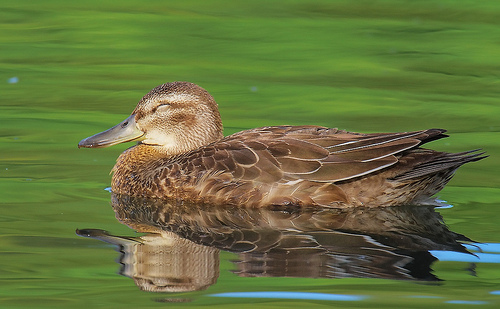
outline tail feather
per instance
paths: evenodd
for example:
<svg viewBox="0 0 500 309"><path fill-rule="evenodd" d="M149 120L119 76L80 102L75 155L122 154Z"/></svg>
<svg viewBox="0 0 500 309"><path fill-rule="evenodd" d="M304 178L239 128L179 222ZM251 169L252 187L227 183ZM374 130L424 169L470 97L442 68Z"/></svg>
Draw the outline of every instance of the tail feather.
<svg viewBox="0 0 500 309"><path fill-rule="evenodd" d="M393 179L401 181L412 179L448 170L454 171L455 170L462 165L466 163L480 160L489 157L483 152L477 152L482 149L477 149L459 153L440 153L440 155L432 160L423 163L415 166L412 170L397 176Z"/></svg>

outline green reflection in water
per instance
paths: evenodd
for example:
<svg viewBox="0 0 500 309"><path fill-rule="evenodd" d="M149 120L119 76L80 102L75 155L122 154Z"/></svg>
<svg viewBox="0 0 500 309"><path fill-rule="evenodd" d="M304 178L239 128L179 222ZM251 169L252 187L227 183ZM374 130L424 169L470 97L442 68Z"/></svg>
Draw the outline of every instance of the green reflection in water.
<svg viewBox="0 0 500 309"><path fill-rule="evenodd" d="M0 60L2 67L0 117L1 270L0 274L2 305L8 307L108 307L120 304L124 307L154 307L153 296L141 292L125 278L116 275L115 255L109 247L74 235L76 227L94 227L122 234L134 233L116 221L109 205L109 194L103 190L109 183L109 172L117 156L126 146L94 151L76 150L79 140L118 122L131 112L137 101L154 86L171 80L186 80L200 84L214 95L220 106L227 134L251 127L282 124L318 124L362 132L413 130L441 126L450 131L452 137L432 144L437 149L451 152L484 147L491 158L463 167L440 196L456 207L440 211L452 229L481 242L498 243L499 159L500 103L498 41L500 33L500 5L495 2L458 1L314 1L253 1L244 3L220 1L123 1L119 3L104 1L71 2L53 1L2 1L0 13ZM445 280L440 287L371 279L344 279L340 280L277 278L239 278L230 273L232 253L221 254L221 282L205 293L222 293L230 291L280 290L325 293L371 295L365 304L370 307L405 306L439 306L445 301L484 301L493 306L500 301L491 287L500 285L497 264L479 264L474 277L462 269L469 266L458 262L435 263L436 273ZM189 306L254 307L246 300L225 300L203 297L205 292L180 296L194 300ZM259 306L297 306L297 301L259 300ZM325 304L320 301L299 301L308 306ZM441 298L408 298L415 295L437 296Z"/></svg>

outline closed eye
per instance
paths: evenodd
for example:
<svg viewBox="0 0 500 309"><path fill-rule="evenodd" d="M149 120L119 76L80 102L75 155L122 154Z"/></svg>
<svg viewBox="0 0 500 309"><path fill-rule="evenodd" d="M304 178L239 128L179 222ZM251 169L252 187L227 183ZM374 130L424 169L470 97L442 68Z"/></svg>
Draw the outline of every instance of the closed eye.
<svg viewBox="0 0 500 309"><path fill-rule="evenodd" d="M153 108L153 112L156 112L159 108L160 110L163 109L170 107L170 103L162 103L157 106Z"/></svg>

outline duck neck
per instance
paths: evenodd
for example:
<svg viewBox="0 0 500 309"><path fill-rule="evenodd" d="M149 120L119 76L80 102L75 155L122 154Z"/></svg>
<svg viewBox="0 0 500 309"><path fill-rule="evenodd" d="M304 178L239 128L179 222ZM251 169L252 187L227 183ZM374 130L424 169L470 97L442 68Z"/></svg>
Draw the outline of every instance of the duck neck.
<svg viewBox="0 0 500 309"><path fill-rule="evenodd" d="M112 189L113 193L129 195L148 195L146 191L150 190L150 182L158 171L157 167L162 165L161 161L168 160L171 156L159 147L143 144L139 144L126 150L119 156L115 165L112 170Z"/></svg>
<svg viewBox="0 0 500 309"><path fill-rule="evenodd" d="M112 170L112 192L118 194L155 197L155 183L160 177L162 171L162 167L168 167L173 157L186 153L204 146L216 141L222 138L222 132L217 132L211 136L205 137L201 134L194 134L195 137L190 139L178 137L171 142L163 145L153 145L141 143L126 150L118 157L117 162Z"/></svg>

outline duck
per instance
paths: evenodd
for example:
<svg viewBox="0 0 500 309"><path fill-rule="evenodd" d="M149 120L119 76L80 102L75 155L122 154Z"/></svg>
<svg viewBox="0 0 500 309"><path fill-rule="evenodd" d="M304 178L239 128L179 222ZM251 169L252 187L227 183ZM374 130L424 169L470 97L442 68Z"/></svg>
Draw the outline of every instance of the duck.
<svg viewBox="0 0 500 309"><path fill-rule="evenodd" d="M449 181L459 167L466 163L480 160L486 157L479 149L457 153L442 152L420 147L425 143L446 137L445 129L427 129L418 131L389 133L356 133L338 129L312 125L294 126L287 125L262 127L246 130L224 137L222 122L217 103L208 91L193 83L177 81L163 84L154 88L141 99L129 117L112 128L81 140L78 148L100 148L133 141L138 142L120 154L112 170L111 190L114 194L159 199L170 199L192 203L246 207L327 207L336 208L359 207L376 207L438 203L435 196Z"/></svg>

